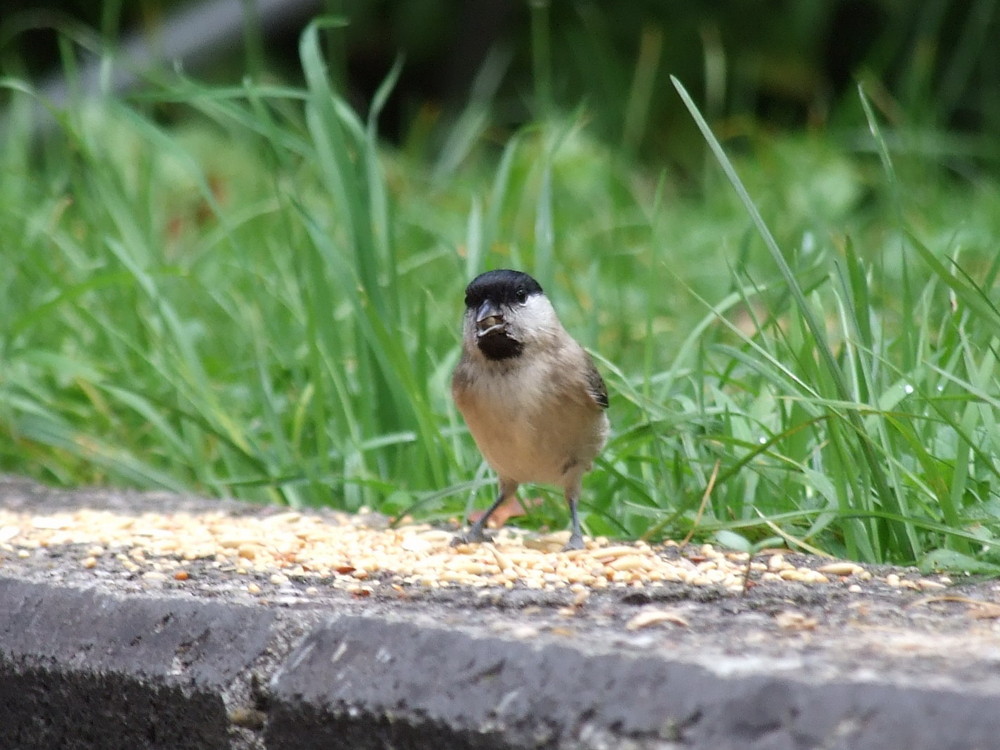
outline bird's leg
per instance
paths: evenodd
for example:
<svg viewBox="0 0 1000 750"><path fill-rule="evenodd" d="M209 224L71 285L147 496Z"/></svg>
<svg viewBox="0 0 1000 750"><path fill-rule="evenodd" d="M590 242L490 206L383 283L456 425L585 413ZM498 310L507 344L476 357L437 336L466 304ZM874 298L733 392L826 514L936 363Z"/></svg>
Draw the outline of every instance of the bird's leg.
<svg viewBox="0 0 1000 750"><path fill-rule="evenodd" d="M467 532L457 534L452 538L451 547L469 543L482 543L490 540L485 533L486 525L490 517L502 503L516 492L519 484L501 479L497 498L481 517L474 522Z"/></svg>
<svg viewBox="0 0 1000 750"><path fill-rule="evenodd" d="M569 507L571 519L571 534L567 544L563 547L564 551L578 550L584 548L584 544L580 524L577 507L580 490L579 482L578 481L575 487L566 488L566 500Z"/></svg>

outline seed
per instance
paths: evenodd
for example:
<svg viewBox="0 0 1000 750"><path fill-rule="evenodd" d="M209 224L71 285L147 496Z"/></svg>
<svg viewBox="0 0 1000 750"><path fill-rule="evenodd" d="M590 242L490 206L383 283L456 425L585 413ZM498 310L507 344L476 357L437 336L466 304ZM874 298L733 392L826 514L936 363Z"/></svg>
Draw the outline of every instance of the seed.
<svg viewBox="0 0 1000 750"><path fill-rule="evenodd" d="M647 610L636 615L630 619L626 625L626 630L636 630L659 624L668 623L684 627L689 627L689 621L677 612L669 610Z"/></svg>
<svg viewBox="0 0 1000 750"><path fill-rule="evenodd" d="M18 526L11 525L0 527L0 542L6 542L11 540L18 536L21 530Z"/></svg>
<svg viewBox="0 0 1000 750"><path fill-rule="evenodd" d="M722 582L728 575L726 572L715 569L711 569L706 571L702 571L699 576L704 581L711 585Z"/></svg>
<svg viewBox="0 0 1000 750"><path fill-rule="evenodd" d="M800 612L790 611L783 611L775 615L775 621L780 628L788 630L811 630L815 629L818 623L817 619L813 617L809 617Z"/></svg>
<svg viewBox="0 0 1000 750"><path fill-rule="evenodd" d="M497 566L500 570L503 570L511 568L511 561L495 547L490 547L492 553L495 559Z"/></svg>
<svg viewBox="0 0 1000 750"><path fill-rule="evenodd" d="M525 539L523 543L526 548L546 553L551 553L560 552L568 539L568 535L563 541L552 537L555 535L547 535L546 537L542 537L535 539Z"/></svg>
<svg viewBox="0 0 1000 750"><path fill-rule="evenodd" d="M288 511L276 514L262 520L263 523L272 525L289 524L294 523L302 519L301 513L294 511Z"/></svg>
<svg viewBox="0 0 1000 750"><path fill-rule="evenodd" d="M621 545L623 546L618 546L605 548L594 551L594 557L606 564L609 560L630 555L634 555L635 551L633 547Z"/></svg>
<svg viewBox="0 0 1000 750"><path fill-rule="evenodd" d="M239 537L231 537L221 538L217 540L218 545L224 548L237 549L241 547L241 546L254 544L256 540L252 538L244 536Z"/></svg>
<svg viewBox="0 0 1000 750"><path fill-rule="evenodd" d="M627 571L641 569L645 569L648 564L647 559L637 555L623 556L618 558L607 564L607 567L616 571Z"/></svg>
<svg viewBox="0 0 1000 750"><path fill-rule="evenodd" d="M863 571L863 568L853 563L845 561L840 561L820 566L817 570L821 573L842 576L849 576L857 574Z"/></svg>
<svg viewBox="0 0 1000 750"><path fill-rule="evenodd" d="M469 583L473 580L473 577L466 573L460 571L450 570L445 570L438 573L437 581L442 582Z"/></svg>
<svg viewBox="0 0 1000 750"><path fill-rule="evenodd" d="M404 538L400 544L401 549L410 552L419 553L423 553L427 551L433 546L432 542L418 536L413 535L409 535Z"/></svg>
<svg viewBox="0 0 1000 750"><path fill-rule="evenodd" d="M52 517L42 516L37 516L31 519L32 526L37 529L44 530L62 530L68 527L70 522L67 519L56 516Z"/></svg>
<svg viewBox="0 0 1000 750"><path fill-rule="evenodd" d="M487 571L487 566L480 562L469 559L461 559L454 562L450 567L453 570L467 573L475 575L479 575Z"/></svg>

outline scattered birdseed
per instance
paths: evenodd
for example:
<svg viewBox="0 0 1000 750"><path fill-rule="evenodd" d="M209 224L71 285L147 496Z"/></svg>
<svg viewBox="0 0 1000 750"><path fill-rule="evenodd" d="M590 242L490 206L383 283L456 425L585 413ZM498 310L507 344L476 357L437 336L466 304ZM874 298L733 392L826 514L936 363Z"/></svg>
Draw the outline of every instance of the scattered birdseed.
<svg viewBox="0 0 1000 750"><path fill-rule="evenodd" d="M258 516L229 514L224 511L126 514L88 509L35 515L0 509L0 528L4 544L19 557L29 557L33 549L75 545L84 570L109 565L150 580L188 581L185 563L200 560L238 577L248 577L246 591L261 594L261 582L282 586L294 580L308 582L314 592L317 578L358 596L367 596L383 582L398 587L439 587L569 589L580 602L587 598L580 593L605 588L643 588L672 582L698 586L718 586L734 592L743 591L747 566L745 554L725 552L706 544L685 555L671 541L663 545L609 543L604 537L586 541L585 549L563 552L567 532L538 536L505 527L490 544L450 546L454 534L426 524L412 524L398 528L374 528L358 516L343 514L306 514L293 511ZM754 579L827 584L830 579L820 571L791 564L784 555L775 553L765 561L749 564ZM851 563L825 565L828 574L862 580L864 569ZM890 585L919 585L897 578Z"/></svg>

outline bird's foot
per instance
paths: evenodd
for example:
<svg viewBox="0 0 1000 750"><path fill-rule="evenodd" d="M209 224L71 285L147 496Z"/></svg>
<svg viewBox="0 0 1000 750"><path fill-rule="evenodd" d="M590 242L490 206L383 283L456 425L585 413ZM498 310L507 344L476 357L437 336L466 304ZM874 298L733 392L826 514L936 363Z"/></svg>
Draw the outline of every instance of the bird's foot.
<svg viewBox="0 0 1000 750"><path fill-rule="evenodd" d="M455 547L466 544L475 544L488 542L492 540L492 536L485 533L483 529L474 525L466 532L461 532L455 535L451 541L450 546Z"/></svg>
<svg viewBox="0 0 1000 750"><path fill-rule="evenodd" d="M563 551L567 551L580 550L584 549L584 542L582 536L577 533L573 533L563 548Z"/></svg>

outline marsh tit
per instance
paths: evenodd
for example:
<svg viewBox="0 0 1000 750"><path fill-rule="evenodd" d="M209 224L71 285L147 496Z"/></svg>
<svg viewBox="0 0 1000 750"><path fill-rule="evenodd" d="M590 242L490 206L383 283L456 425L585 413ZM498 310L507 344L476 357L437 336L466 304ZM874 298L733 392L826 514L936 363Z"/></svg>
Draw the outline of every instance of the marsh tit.
<svg viewBox="0 0 1000 750"><path fill-rule="evenodd" d="M491 514L525 482L562 486L571 516L571 533L566 550L584 547L577 510L582 478L607 440L609 425L607 416L608 396L605 384L588 353L566 332L538 282L526 273L512 270L493 270L476 277L466 288L462 354L452 378L452 394L482 455L499 477L499 493L490 508L463 534L456 537L452 544L485 541L484 529Z"/></svg>

